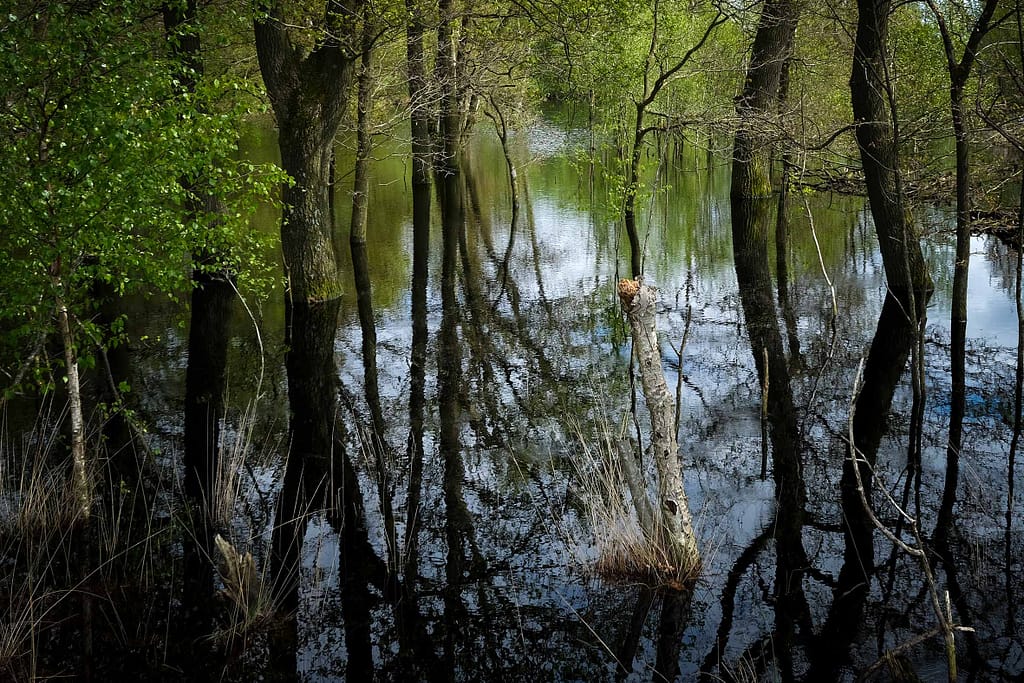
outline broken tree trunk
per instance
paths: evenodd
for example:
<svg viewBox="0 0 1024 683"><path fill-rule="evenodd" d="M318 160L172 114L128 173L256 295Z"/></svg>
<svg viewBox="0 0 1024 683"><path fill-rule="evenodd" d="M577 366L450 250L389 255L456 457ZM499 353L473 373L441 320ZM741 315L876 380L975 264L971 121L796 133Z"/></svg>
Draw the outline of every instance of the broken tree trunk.
<svg viewBox="0 0 1024 683"><path fill-rule="evenodd" d="M701 562L684 489L676 436L674 399L665 380L655 325L656 290L638 280L622 279L618 285L618 292L623 310L630 325L633 342L633 352L640 369L642 387L651 419L651 449L658 476L657 490L658 499L655 508L657 535L677 577L692 578Z"/></svg>

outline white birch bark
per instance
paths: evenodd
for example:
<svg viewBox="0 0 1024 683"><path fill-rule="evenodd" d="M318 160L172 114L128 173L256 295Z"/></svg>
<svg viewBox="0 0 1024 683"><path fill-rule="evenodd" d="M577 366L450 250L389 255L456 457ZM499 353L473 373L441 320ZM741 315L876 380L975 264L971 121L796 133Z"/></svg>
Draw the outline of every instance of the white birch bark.
<svg viewBox="0 0 1024 683"><path fill-rule="evenodd" d="M675 408L674 399L665 380L657 336L655 314L656 290L638 280L624 280L618 283L618 292L623 309L631 328L634 356L640 369L642 387L651 419L651 450L658 475L656 515L659 520L660 533L664 548L680 576L689 576L699 566L700 558L683 484L682 464L679 457L675 425Z"/></svg>
<svg viewBox="0 0 1024 683"><path fill-rule="evenodd" d="M56 301L58 325L61 336L67 375L67 387L71 425L72 483L75 500L81 520L86 523L90 518L92 494L87 471L83 415L77 357L75 351L68 310L62 298L58 294Z"/></svg>

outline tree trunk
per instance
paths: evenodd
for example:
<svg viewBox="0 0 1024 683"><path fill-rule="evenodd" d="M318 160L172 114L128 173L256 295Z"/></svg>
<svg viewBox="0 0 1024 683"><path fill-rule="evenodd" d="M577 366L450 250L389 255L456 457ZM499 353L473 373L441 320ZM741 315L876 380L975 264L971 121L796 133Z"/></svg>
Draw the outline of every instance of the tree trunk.
<svg viewBox="0 0 1024 683"><path fill-rule="evenodd" d="M641 277L643 261L643 246L640 240L636 222L636 198L638 190L639 176L639 168L644 138L644 112L647 101L636 104L635 126L633 144L625 191L623 210L624 223L630 244L630 256L631 274L634 279Z"/></svg>
<svg viewBox="0 0 1024 683"><path fill-rule="evenodd" d="M674 400L665 380L656 330L655 317L656 291L636 280L622 280L617 287L623 310L629 322L633 339L633 348L641 373L641 382L651 421L651 446L658 475L658 499L657 514L660 518L661 541L676 573L682 577L691 577L701 562L683 483L682 467L677 444Z"/></svg>
<svg viewBox="0 0 1024 683"><path fill-rule="evenodd" d="M192 525L191 533L182 538L183 573L182 578L180 628L186 632L189 627L212 628L214 584L214 530L225 499L217 488L217 473L220 468L220 433L225 411L226 368L232 307L235 295L234 274L225 270L214 272L200 266L209 265L210 255L201 249L192 255L193 265L187 367L185 377L183 487ZM198 22L198 0L163 4L163 19L172 57L177 60L181 92L195 94L198 79L204 71ZM219 216L225 214L223 203L204 189L204 177L184 177L179 181L189 195L185 206L193 216ZM178 665L194 676L207 665L210 652L205 641L184 639Z"/></svg>
<svg viewBox="0 0 1024 683"><path fill-rule="evenodd" d="M737 110L741 123L735 138L733 156L733 168L731 196L741 198L763 198L771 195L771 151L768 118L776 115L782 75L791 51L800 9L799 3L794 0L768 0L763 8L753 46L743 92L737 104Z"/></svg>
<svg viewBox="0 0 1024 683"><path fill-rule="evenodd" d="M775 239L778 302L783 314L788 340L790 370L799 371L802 366L799 337L797 329L797 322L788 285L789 272L788 259L789 244L790 184L791 171L793 167L791 151L787 146L781 153L782 175L780 183L777 211ZM780 76L778 99L779 116L781 116L788 97L790 79L789 75L792 54L784 62Z"/></svg>
<svg viewBox="0 0 1024 683"><path fill-rule="evenodd" d="M509 143L508 119L492 97L490 113L500 142L508 173L511 198L511 209L510 232L514 235L517 225L520 208L518 174L512 155ZM510 254L506 253L506 263Z"/></svg>
<svg viewBox="0 0 1024 683"><path fill-rule="evenodd" d="M282 166L295 182L283 188L282 197L284 204L281 227L282 247L289 298L297 304L329 300L340 295L340 284L332 237L334 228L329 219L330 166L334 140L344 112L356 58L344 45L354 45L358 35L357 11L363 3L353 2L330 3L331 10L325 19L328 37L305 57L293 42L276 6L254 21L257 53L261 70L278 125Z"/></svg>
<svg viewBox="0 0 1024 683"><path fill-rule="evenodd" d="M798 437L787 363L778 326L768 257L771 183L771 141L768 122L779 115L779 100L784 91L784 78L798 21L800 5L792 0L768 0L763 8L754 42L743 93L736 106L741 124L736 134L733 153L731 200L734 261L751 347L764 397L766 411L765 420L770 424L774 458L773 472L779 491L779 505L803 510L802 466L798 449ZM762 471L767 464L767 446L765 442ZM785 209L784 200L780 199L781 211Z"/></svg>
<svg viewBox="0 0 1024 683"><path fill-rule="evenodd" d="M352 210L350 228L350 242L366 244L367 232L369 179L369 160L372 149L371 114L373 104L372 93L373 83L372 72L373 62L372 37L369 27L364 33L363 44L364 50L361 60L358 79L357 114L357 140L352 197Z"/></svg>
<svg viewBox="0 0 1024 683"><path fill-rule="evenodd" d="M474 90L468 76L470 65L470 38L473 27L473 12L463 12L457 46L455 61L455 84L458 130L457 146L459 150L465 149L476 121L476 116L480 108L481 98Z"/></svg>
<svg viewBox="0 0 1024 683"><path fill-rule="evenodd" d="M422 622L418 611L419 589L419 538L424 462L424 442L426 397L425 392L427 353L429 337L427 302L430 214L430 186L428 174L423 183L416 183L416 166L414 162L413 203L413 254L411 299L412 335L410 359L409 420L409 440L408 444L409 478L406 499L406 507L402 593L396 617L396 626L399 636L399 670L406 672L408 679L428 679L428 672L437 671L430 666L430 657L434 653L430 639L423 634ZM429 171L429 161L423 168Z"/></svg>
<svg viewBox="0 0 1024 683"><path fill-rule="evenodd" d="M461 123L459 114L456 55L454 25L454 13L452 0L440 0L438 5L439 21L437 28L437 54L435 66L435 76L440 95L439 123L438 127L441 137L441 155L439 169L446 174L456 173L458 165L456 161L461 135Z"/></svg>
<svg viewBox="0 0 1024 683"><path fill-rule="evenodd" d="M326 136L315 122L316 108L309 108L292 118L279 122L279 139L283 169L294 179L294 184L285 186L282 192L284 205L281 227L282 250L289 298L301 303L311 303L336 298L340 293L339 275L332 237L333 227L329 219L330 163L334 132Z"/></svg>
<svg viewBox="0 0 1024 683"><path fill-rule="evenodd" d="M858 0L858 22L850 87L857 139L865 181L889 290L908 311L912 310L912 299L924 297L932 291L932 281L927 271L918 239L914 232L906 209L889 97L891 93L887 63L887 31L891 0Z"/></svg>
<svg viewBox="0 0 1024 683"><path fill-rule="evenodd" d="M333 245L333 223L330 219L331 165L334 139L341 121L354 68L355 56L341 45L354 45L359 35L358 11L362 1L342 2L329 2L324 22L327 37L303 58L301 48L294 43L276 5L254 20L257 56L278 125L282 166L295 183L283 189L282 248L287 285L285 305L286 363L289 409L289 451L283 489L277 505L271 557L274 590L284 622L271 648L272 668L294 677L297 651L297 624L293 613L297 607L301 546L309 513L324 507L332 523L345 514L340 509L346 460L341 440L337 434L338 374L333 350L340 306L340 283Z"/></svg>
<svg viewBox="0 0 1024 683"><path fill-rule="evenodd" d="M949 427L946 454L947 461L943 495L936 524L936 535L943 537L950 525L953 506L958 486L960 453L963 437L963 423L966 406L966 362L967 296L970 254L970 187L969 144L965 125L962 99L963 87L955 73L950 73L953 82L950 93L955 143L956 169L956 242L950 318L950 374L951 386Z"/></svg>
<svg viewBox="0 0 1024 683"><path fill-rule="evenodd" d="M416 186L429 186L431 166L430 115L427 86L424 40L424 26L422 13L417 0L406 0L405 4L409 17L406 32L406 46L412 146L412 183L414 190L414 216L416 212L415 205L419 195L415 191ZM429 192L425 197L429 213Z"/></svg>
<svg viewBox="0 0 1024 683"><path fill-rule="evenodd" d="M770 436L773 458L773 476L777 485L778 504L802 511L805 501L802 466L799 448L799 435L791 387L789 370L776 313L768 255L769 233L772 205L769 199L737 198L732 197L732 230L735 268L750 345L761 386L766 394L766 419L771 428Z"/></svg>
<svg viewBox="0 0 1024 683"><path fill-rule="evenodd" d="M363 50L358 81L357 148L355 163L350 242L362 340L362 356L364 371L364 391L371 415L372 429L369 446L377 472L377 490L383 518L387 553L386 562L390 569L397 564L398 548L392 503L393 491L391 467L388 456L390 449L386 440L386 426L380 397L376 349L377 339L372 299L372 283L370 275L366 240L367 236L369 177L369 160L372 147L371 116L373 105L373 40L375 29L368 21L363 32Z"/></svg>
<svg viewBox="0 0 1024 683"><path fill-rule="evenodd" d="M949 432L947 446L947 471L942 503L936 525L937 535L949 527L958 483L960 450L962 443L966 396L966 376L965 366L967 319L967 292L969 271L971 206L970 183L969 139L963 102L964 90L981 42L989 28L998 0L987 0L974 24L960 62L956 60L952 39L946 20L933 1L928 2L939 27L943 43L950 83L949 96L955 144L956 176L956 248L951 306L951 387Z"/></svg>
<svg viewBox="0 0 1024 683"><path fill-rule="evenodd" d="M83 523L88 523L91 513L92 492L87 467L82 404L78 362L70 320L70 315L61 295L57 293L56 298L57 320L63 348L67 377L67 387L71 428L72 482L72 490L77 508L77 516ZM55 289L59 290L61 286L59 278L55 278Z"/></svg>
<svg viewBox="0 0 1024 683"><path fill-rule="evenodd" d="M490 97L490 107L485 113L491 119L499 139L508 172L509 186L511 197L511 215L508 241L503 259L499 268L501 287L497 300L503 295L508 283L512 253L514 246L520 208L518 173L513 159L509 141L508 120L495 99Z"/></svg>

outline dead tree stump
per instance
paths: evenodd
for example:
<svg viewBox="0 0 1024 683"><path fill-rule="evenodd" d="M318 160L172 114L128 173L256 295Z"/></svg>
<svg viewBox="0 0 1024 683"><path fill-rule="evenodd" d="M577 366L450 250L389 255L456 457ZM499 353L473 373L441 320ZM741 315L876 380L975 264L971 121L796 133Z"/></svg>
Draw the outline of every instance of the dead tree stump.
<svg viewBox="0 0 1024 683"><path fill-rule="evenodd" d="M662 367L660 348L657 337L655 313L656 290L638 280L623 279L618 282L618 293L622 307L630 326L633 342L633 353L640 370L642 388L651 421L651 450L658 477L655 510L657 538L663 545L663 549L673 565L676 576L687 579L695 574L701 562L683 484L683 472L677 444L674 398L668 387Z"/></svg>

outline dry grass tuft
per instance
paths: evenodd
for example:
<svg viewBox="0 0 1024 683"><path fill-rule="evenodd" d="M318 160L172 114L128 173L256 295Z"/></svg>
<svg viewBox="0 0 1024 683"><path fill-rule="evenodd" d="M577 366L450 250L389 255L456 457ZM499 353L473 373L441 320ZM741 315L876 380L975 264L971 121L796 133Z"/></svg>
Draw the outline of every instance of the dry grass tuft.
<svg viewBox="0 0 1024 683"><path fill-rule="evenodd" d="M13 448L5 437L0 440L0 532L9 538L36 539L49 537L55 533L63 534L78 524L80 516L69 477L70 465L67 460L61 463L51 463L54 446L59 436L58 429L49 429L41 417L24 437L21 449Z"/></svg>
<svg viewBox="0 0 1024 683"><path fill-rule="evenodd" d="M576 495L584 511L597 553L593 569L597 575L607 580L644 583L653 586L681 590L691 585L700 567L679 567L674 564L666 543L660 513L652 503L647 484L634 466L623 459L634 457L628 451L624 424L614 432L605 421L598 425L596 436L587 437L579 423L569 425L576 436L578 452L572 463L575 474Z"/></svg>
<svg viewBox="0 0 1024 683"><path fill-rule="evenodd" d="M0 523L5 533L14 538L33 539L48 537L57 532L62 532L75 527L80 520L80 506L76 505L69 478L63 468L37 467L24 466L18 480L11 488L5 485L0 493Z"/></svg>

